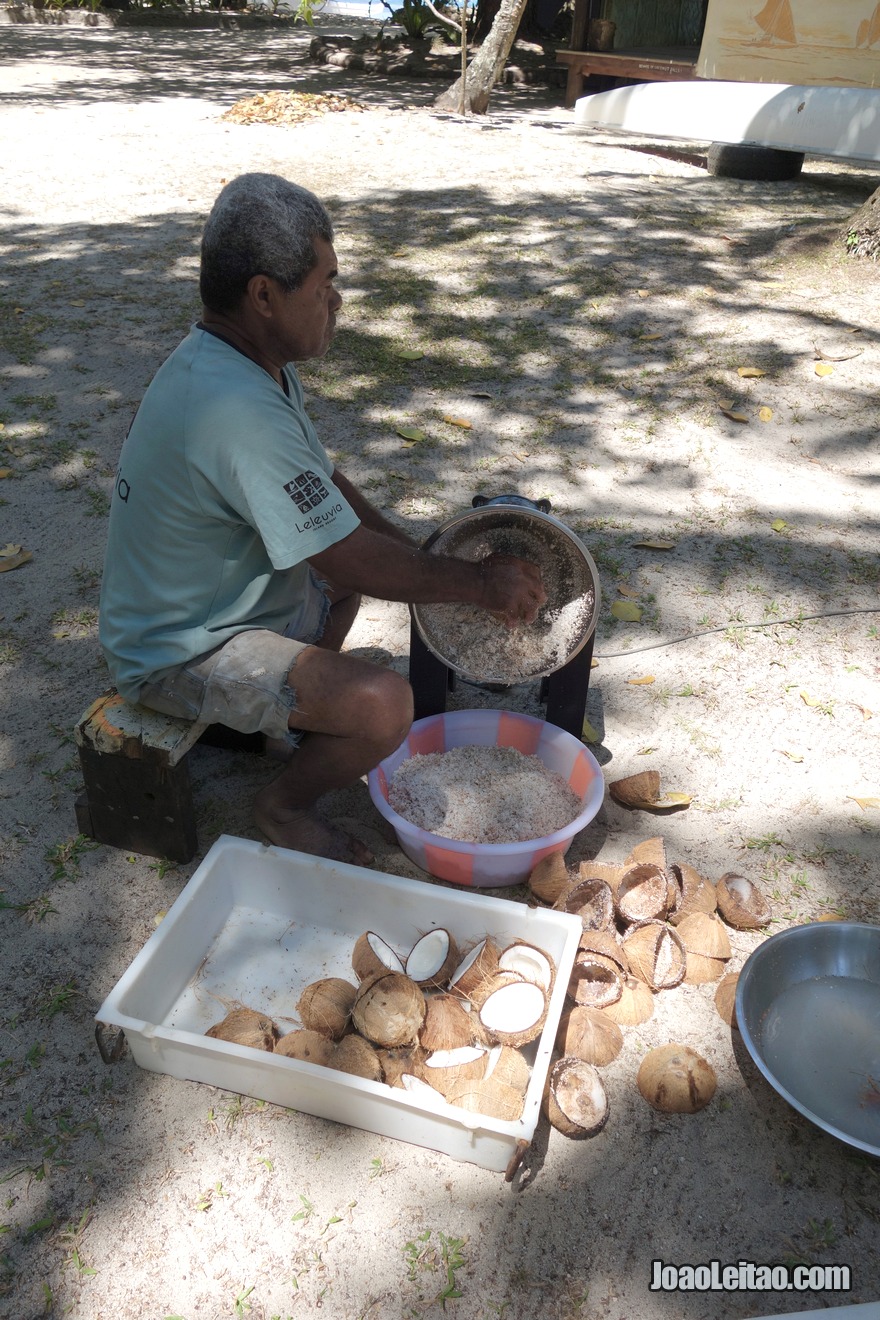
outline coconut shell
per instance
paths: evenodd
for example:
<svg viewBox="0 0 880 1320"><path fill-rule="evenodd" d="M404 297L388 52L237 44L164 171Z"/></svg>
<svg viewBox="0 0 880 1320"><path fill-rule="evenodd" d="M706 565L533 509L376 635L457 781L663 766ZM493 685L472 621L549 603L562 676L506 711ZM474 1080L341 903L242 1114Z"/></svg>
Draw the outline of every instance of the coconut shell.
<svg viewBox="0 0 880 1320"><path fill-rule="evenodd" d="M658 771L645 771L608 783L609 793L616 802L631 808L637 808L654 803L659 799L661 777Z"/></svg>
<svg viewBox="0 0 880 1320"><path fill-rule="evenodd" d="M313 1030L302 1028L290 1032L283 1036L276 1042L274 1052L283 1056L325 1067L330 1066L330 1060L334 1051L334 1041L322 1034Z"/></svg>
<svg viewBox="0 0 880 1320"><path fill-rule="evenodd" d="M666 845L663 837L657 836L637 844L631 851L624 863L624 869L643 863L653 864L662 870L666 870L668 866Z"/></svg>
<svg viewBox="0 0 880 1320"><path fill-rule="evenodd" d="M756 929L766 926L772 918L772 911L769 905L755 884L746 877L733 873L725 873L717 883L716 889L718 908L724 920L737 929Z"/></svg>
<svg viewBox="0 0 880 1320"><path fill-rule="evenodd" d="M597 860L581 862L578 867L576 883L591 879L599 879L608 884L613 894L625 867Z"/></svg>
<svg viewBox="0 0 880 1320"><path fill-rule="evenodd" d="M335 1044L328 1065L331 1069L375 1081L383 1081L383 1070L378 1053L369 1042L355 1034L350 1034Z"/></svg>
<svg viewBox="0 0 880 1320"><path fill-rule="evenodd" d="M472 998L473 993L482 981L496 972L500 955L500 950L490 937L486 937L473 947L464 957L450 977L449 990L467 999Z"/></svg>
<svg viewBox="0 0 880 1320"><path fill-rule="evenodd" d="M644 925L633 928L624 936L623 943L629 962L632 974L654 990L673 988L684 979L686 968L686 953L680 938L675 930L661 922L649 922Z"/></svg>
<svg viewBox="0 0 880 1320"><path fill-rule="evenodd" d="M695 954L708 958L727 960L731 955L731 946L725 927L716 915L699 911L694 911L685 915L676 925L677 932L689 956Z"/></svg>
<svg viewBox="0 0 880 1320"><path fill-rule="evenodd" d="M608 1101L601 1079L595 1067L576 1058L563 1057L554 1064L550 1071L543 1095L542 1108L551 1125L565 1135L574 1138L585 1138L598 1133L608 1118Z"/></svg>
<svg viewBox="0 0 880 1320"><path fill-rule="evenodd" d="M734 1029L738 1030L735 1001L739 972L725 974L718 986L715 993L715 1003L717 1011L723 1020Z"/></svg>
<svg viewBox="0 0 880 1320"><path fill-rule="evenodd" d="M403 1074L418 1075L422 1053L418 1048L405 1047L400 1049L392 1050L379 1048L376 1052L380 1062L385 1083L391 1087L403 1088Z"/></svg>
<svg viewBox="0 0 880 1320"><path fill-rule="evenodd" d="M426 1016L426 1000L420 989L406 974L386 971L368 978L363 984L352 1009L352 1021L357 1031L370 1042L388 1048L415 1044Z"/></svg>
<svg viewBox="0 0 880 1320"><path fill-rule="evenodd" d="M561 895L554 905L554 909L580 916L584 930L609 929L613 924L614 906L612 891L608 883L599 877L577 882Z"/></svg>
<svg viewBox="0 0 880 1320"><path fill-rule="evenodd" d="M652 1107L663 1113L693 1113L705 1107L711 1100L717 1085L716 1074L708 1062L686 1045L671 1043L651 1050L644 1058L637 1074L637 1083L639 1091Z"/></svg>
<svg viewBox="0 0 880 1320"><path fill-rule="evenodd" d="M563 1015L556 1040L556 1048L562 1055L577 1058L584 1062L600 1067L609 1063L618 1056L623 1046L623 1035L619 1026L601 1011L584 1006L576 1006Z"/></svg>
<svg viewBox="0 0 880 1320"><path fill-rule="evenodd" d="M614 1003L622 994L624 972L616 961L600 953L582 951L577 954L567 989L567 997L579 1005L600 1008Z"/></svg>
<svg viewBox="0 0 880 1320"><path fill-rule="evenodd" d="M531 1070L523 1054L516 1048L506 1045L494 1046L488 1054L484 1079L494 1078L505 1083L524 1095L528 1087L531 1074Z"/></svg>
<svg viewBox="0 0 880 1320"><path fill-rule="evenodd" d="M438 1051L422 1056L418 1064L416 1075L445 1096L453 1089L466 1082L482 1078L485 1074L487 1051L478 1047L465 1047L457 1050Z"/></svg>
<svg viewBox="0 0 880 1320"><path fill-rule="evenodd" d="M448 1103L472 1113L478 1113L505 1121L515 1121L521 1117L523 1109L523 1095L513 1087L500 1080L489 1077L489 1079L470 1079L464 1080L451 1090L446 1097Z"/></svg>
<svg viewBox="0 0 880 1320"><path fill-rule="evenodd" d="M477 1036L482 1036L478 1018L467 1010L459 998L450 994L440 994L428 998L425 1019L419 1034L419 1043L426 1051L449 1050L474 1044Z"/></svg>
<svg viewBox="0 0 880 1320"><path fill-rule="evenodd" d="M326 978L308 985L301 995L296 1007L304 1028L316 1031L331 1039L338 1039L345 1033L350 1021L351 1010L358 993L358 988L341 978Z"/></svg>
<svg viewBox="0 0 880 1320"><path fill-rule="evenodd" d="M584 931L579 940L579 951L601 954L615 962L624 972L628 971L628 962L627 955L614 931L591 931Z"/></svg>
<svg viewBox="0 0 880 1320"><path fill-rule="evenodd" d="M273 1051L277 1034L277 1030L272 1020L265 1015L249 1008L243 1007L231 1011L218 1023L209 1028L204 1034L209 1037L266 1051Z"/></svg>
<svg viewBox="0 0 880 1320"><path fill-rule="evenodd" d="M669 909L669 889L667 873L653 863L646 862L636 864L628 868L621 877L615 896L615 909L620 921L627 925L639 925L648 921L664 919Z"/></svg>
<svg viewBox="0 0 880 1320"><path fill-rule="evenodd" d="M518 941L506 948L501 954L498 965L500 971L512 971L524 979L541 986L548 995L552 992L556 970L554 961L545 951L531 944Z"/></svg>
<svg viewBox="0 0 880 1320"><path fill-rule="evenodd" d="M519 1047L540 1036L547 1014L547 996L540 986L505 973L500 973L492 982L493 987L479 1005L480 1020L489 1039L497 1043Z"/></svg>
<svg viewBox="0 0 880 1320"><path fill-rule="evenodd" d="M428 932L417 941L406 960L404 971L422 988L441 988L445 986L449 977L460 963L460 956L458 947L451 933L443 927Z"/></svg>
<svg viewBox="0 0 880 1320"><path fill-rule="evenodd" d="M553 904L563 891L569 887L571 882L563 854L558 851L541 859L532 870L527 881L530 891L542 902Z"/></svg>
<svg viewBox="0 0 880 1320"><path fill-rule="evenodd" d="M687 863L672 864L670 872L676 878L681 894L680 902L675 911L670 913L669 921L674 925L678 925L685 915L693 911L715 912L716 908L715 885Z"/></svg>
<svg viewBox="0 0 880 1320"><path fill-rule="evenodd" d="M371 931L367 931L356 940L352 955L352 967L360 982L369 976L381 971L388 970L403 972L403 962L382 937Z"/></svg>
<svg viewBox="0 0 880 1320"><path fill-rule="evenodd" d="M624 981L620 998L611 1004L602 1007L600 1011L620 1026L638 1025L647 1021L652 1017L654 1010L654 1000L652 991L645 983L629 975Z"/></svg>

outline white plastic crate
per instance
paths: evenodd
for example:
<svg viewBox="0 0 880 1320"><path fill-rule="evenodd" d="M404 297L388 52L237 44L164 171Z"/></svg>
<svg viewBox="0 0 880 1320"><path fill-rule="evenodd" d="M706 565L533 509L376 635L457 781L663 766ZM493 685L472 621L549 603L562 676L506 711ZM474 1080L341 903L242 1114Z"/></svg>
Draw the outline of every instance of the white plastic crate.
<svg viewBox="0 0 880 1320"><path fill-rule="evenodd" d="M139 1066L181 1079L205 1083L430 1148L494 1171L505 1171L521 1141L530 1142L539 1119L541 1097L581 930L578 917L478 894L402 878L228 836L220 836L161 923L95 1015L99 1022L121 1028ZM533 1069L521 1119L510 1122L470 1113L437 1100L302 1062L207 1037L203 1034L237 1002L270 1015L283 1031L299 1025L295 1006L306 984L331 975L354 981L350 960L356 938L368 929L378 932L404 957L422 933L438 927L448 928L463 949L489 934L501 947L519 939L543 948L556 963L557 975L542 1035L527 1051Z"/></svg>

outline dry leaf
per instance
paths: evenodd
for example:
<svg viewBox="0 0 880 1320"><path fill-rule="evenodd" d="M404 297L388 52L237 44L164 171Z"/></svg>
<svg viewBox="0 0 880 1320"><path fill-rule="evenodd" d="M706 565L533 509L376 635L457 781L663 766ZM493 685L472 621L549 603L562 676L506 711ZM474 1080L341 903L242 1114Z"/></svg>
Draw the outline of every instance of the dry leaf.
<svg viewBox="0 0 880 1320"><path fill-rule="evenodd" d="M645 298L650 296L650 291L645 289L636 289L637 296L641 298Z"/></svg>
<svg viewBox="0 0 880 1320"><path fill-rule="evenodd" d="M826 362L818 362L815 367L815 373L817 376L824 377L830 376L834 370L833 366Z"/></svg>
<svg viewBox="0 0 880 1320"><path fill-rule="evenodd" d="M773 417L773 410L768 406L763 406L759 409L758 416L759 420L763 422L769 422Z"/></svg>
<svg viewBox="0 0 880 1320"><path fill-rule="evenodd" d="M778 533L784 532L790 526L781 518L773 521L771 525L772 530Z"/></svg>
<svg viewBox="0 0 880 1320"><path fill-rule="evenodd" d="M618 584L617 589L620 595L632 599L638 599L640 594L637 590L632 589L627 586L622 584Z"/></svg>
<svg viewBox="0 0 880 1320"><path fill-rule="evenodd" d="M804 690L803 689L800 693L801 698L805 704L811 707L816 707L822 704L820 699L812 697L811 695Z"/></svg>
<svg viewBox="0 0 880 1320"><path fill-rule="evenodd" d="M69 306L74 307L85 307L85 301L80 299L70 300Z"/></svg>
<svg viewBox="0 0 880 1320"><path fill-rule="evenodd" d="M471 397L490 400L494 397L492 394L486 391L471 391Z"/></svg>
<svg viewBox="0 0 880 1320"><path fill-rule="evenodd" d="M394 258L401 258L406 256L407 254L406 250L402 249L389 254Z"/></svg>
<svg viewBox="0 0 880 1320"><path fill-rule="evenodd" d="M650 675L640 677L627 680L628 685L649 685L655 683L655 676Z"/></svg>
<svg viewBox="0 0 880 1320"><path fill-rule="evenodd" d="M7 468L2 468L0 471L0 479L5 479L13 474L13 469Z"/></svg>
<svg viewBox="0 0 880 1320"><path fill-rule="evenodd" d="M581 735L582 739L588 743L597 744L601 742L600 734L585 717L582 726L582 731Z"/></svg>
<svg viewBox="0 0 880 1320"><path fill-rule="evenodd" d="M637 605L629 601L622 600L616 601L611 605L611 615L621 621L636 622L640 622L642 611Z"/></svg>
<svg viewBox="0 0 880 1320"><path fill-rule="evenodd" d="M778 749L782 755L786 756L790 760L796 763L802 763L804 759L802 754L791 752L784 749Z"/></svg>
<svg viewBox="0 0 880 1320"><path fill-rule="evenodd" d="M639 340L645 342L650 342L659 340L664 337L662 333L651 333L647 334L639 335Z"/></svg>
<svg viewBox="0 0 880 1320"><path fill-rule="evenodd" d="M416 361L421 359L425 356L422 351L414 349L403 349L398 352L397 355L400 359L407 361Z"/></svg>
<svg viewBox="0 0 880 1320"><path fill-rule="evenodd" d="M0 550L0 572L11 571L32 560L32 554L20 546L9 543Z"/></svg>
<svg viewBox="0 0 880 1320"><path fill-rule="evenodd" d="M633 548L647 548L655 550L671 550L675 548L675 543L657 540L641 540L631 543Z"/></svg>
<svg viewBox="0 0 880 1320"><path fill-rule="evenodd" d="M870 709L860 705L857 703L853 703L861 714L864 721L866 721L872 718L873 713Z"/></svg>
<svg viewBox="0 0 880 1320"><path fill-rule="evenodd" d="M414 443L424 441L426 437L424 432L415 427L401 427L397 429L397 434L409 442Z"/></svg>
<svg viewBox="0 0 880 1320"><path fill-rule="evenodd" d="M831 362L837 362L849 360L861 355L865 350L859 349L852 353L840 355L833 355L824 353L816 346L814 346L814 354L815 358ZM857 334L860 331L850 331Z"/></svg>
<svg viewBox="0 0 880 1320"><path fill-rule="evenodd" d="M737 368L738 375L742 378L749 379L762 377L766 375L766 371L757 367L746 366Z"/></svg>
<svg viewBox="0 0 880 1320"><path fill-rule="evenodd" d="M838 922L846 919L845 917L836 913L822 913L815 920L819 922Z"/></svg>
<svg viewBox="0 0 880 1320"><path fill-rule="evenodd" d="M14 307L14 312L17 316L25 313L25 309L20 307Z"/></svg>
<svg viewBox="0 0 880 1320"><path fill-rule="evenodd" d="M723 414L729 418L729 419L739 423L747 423L749 419L746 415L739 413L727 408L722 407L721 410Z"/></svg>
<svg viewBox="0 0 880 1320"><path fill-rule="evenodd" d="M851 795L847 795L848 800L851 800L857 803L863 811L871 808L876 809L880 809L880 797L858 797Z"/></svg>
<svg viewBox="0 0 880 1320"><path fill-rule="evenodd" d="M444 414L442 420L447 423L463 429L472 429L472 423L468 420L464 418Z"/></svg>

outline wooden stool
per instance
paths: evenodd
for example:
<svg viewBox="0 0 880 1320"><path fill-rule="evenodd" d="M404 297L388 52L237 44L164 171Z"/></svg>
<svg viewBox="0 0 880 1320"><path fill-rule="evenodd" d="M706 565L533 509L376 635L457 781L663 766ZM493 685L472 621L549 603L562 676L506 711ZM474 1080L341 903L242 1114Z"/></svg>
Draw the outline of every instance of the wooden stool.
<svg viewBox="0 0 880 1320"><path fill-rule="evenodd" d="M188 863L197 849L197 833L186 755L201 737L208 726L170 717L127 702L112 689L92 703L74 729L85 786L75 805L79 832L96 840L125 850Z"/></svg>

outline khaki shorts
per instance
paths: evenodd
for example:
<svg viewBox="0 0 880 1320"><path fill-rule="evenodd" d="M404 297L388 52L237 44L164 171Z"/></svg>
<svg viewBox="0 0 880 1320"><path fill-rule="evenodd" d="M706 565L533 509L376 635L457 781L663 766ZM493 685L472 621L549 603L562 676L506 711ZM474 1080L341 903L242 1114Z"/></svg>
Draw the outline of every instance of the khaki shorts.
<svg viewBox="0 0 880 1320"><path fill-rule="evenodd" d="M288 719L296 707L296 696L287 679L301 653L321 638L331 603L316 580L306 619L297 618L297 638L260 629L241 631L219 647L153 682L145 684L138 696L139 703L165 714L207 724L220 724L244 733L260 732L297 746L302 734L289 728Z"/></svg>

